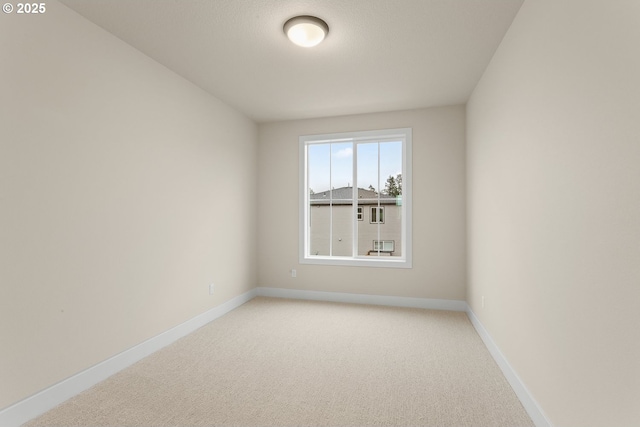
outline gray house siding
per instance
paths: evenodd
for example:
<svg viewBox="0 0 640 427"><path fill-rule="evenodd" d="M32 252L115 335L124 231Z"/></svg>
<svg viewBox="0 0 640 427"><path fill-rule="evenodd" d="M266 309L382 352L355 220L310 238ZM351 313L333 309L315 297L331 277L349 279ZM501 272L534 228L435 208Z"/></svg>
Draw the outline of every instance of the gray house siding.
<svg viewBox="0 0 640 427"><path fill-rule="evenodd" d="M309 210L309 222L310 228L309 251L310 255L329 256L352 256L353 225L356 212L350 198L353 193L353 189L348 187L335 190L330 194L326 192L311 195ZM358 228L358 256L402 256L402 206L397 202L395 197L381 195L369 190L359 189L359 202L357 207L362 207L362 220L356 221ZM393 241L393 251L375 252L374 241ZM372 207L380 206L384 210L383 223L372 222ZM332 242L330 254L330 238ZM383 250L389 248L379 248Z"/></svg>

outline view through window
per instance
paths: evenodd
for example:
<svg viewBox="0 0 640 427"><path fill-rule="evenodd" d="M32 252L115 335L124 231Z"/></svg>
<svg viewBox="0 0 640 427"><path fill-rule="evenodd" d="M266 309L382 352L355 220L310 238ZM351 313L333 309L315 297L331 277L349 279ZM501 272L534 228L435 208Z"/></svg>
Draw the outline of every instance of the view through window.
<svg viewBox="0 0 640 427"><path fill-rule="evenodd" d="M301 171L301 262L353 265L376 265L410 267L410 227L411 181L410 171L411 129L392 129L386 130L300 137Z"/></svg>

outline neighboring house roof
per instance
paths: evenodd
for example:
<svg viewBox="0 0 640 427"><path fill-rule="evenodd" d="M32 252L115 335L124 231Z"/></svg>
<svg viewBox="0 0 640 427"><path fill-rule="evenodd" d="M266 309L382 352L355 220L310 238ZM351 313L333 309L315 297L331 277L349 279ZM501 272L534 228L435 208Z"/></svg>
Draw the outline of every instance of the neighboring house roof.
<svg viewBox="0 0 640 427"><path fill-rule="evenodd" d="M311 194L310 197L310 205L328 205L330 201L335 205L352 205L353 187L342 187L336 189L328 190L323 192ZM397 201L395 196L380 194L374 191L358 188L358 204L369 205L377 205L379 200L379 204L396 204Z"/></svg>

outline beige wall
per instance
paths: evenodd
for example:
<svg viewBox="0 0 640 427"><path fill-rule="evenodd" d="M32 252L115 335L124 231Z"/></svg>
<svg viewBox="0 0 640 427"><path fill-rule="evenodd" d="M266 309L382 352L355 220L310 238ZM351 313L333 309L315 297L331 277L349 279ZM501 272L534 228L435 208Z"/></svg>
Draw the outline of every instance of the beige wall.
<svg viewBox="0 0 640 427"><path fill-rule="evenodd" d="M555 426L640 426L640 140L640 3L632 0L594 1L526 0L468 104L469 303Z"/></svg>
<svg viewBox="0 0 640 427"><path fill-rule="evenodd" d="M162 332L256 286L256 266L257 128L251 121L56 2L48 1L46 14L39 16L0 15L0 315L0 409ZM207 287L210 282L216 283L216 294L209 297Z"/></svg>
<svg viewBox="0 0 640 427"><path fill-rule="evenodd" d="M465 251L465 106L451 106L418 110L272 123L259 125L259 286L295 289L428 298L465 299L466 264ZM298 192L299 188L298 139L300 135L357 131L410 127L413 131L413 268L409 269L333 266L298 264ZM297 277L292 279L289 270L297 269Z"/></svg>

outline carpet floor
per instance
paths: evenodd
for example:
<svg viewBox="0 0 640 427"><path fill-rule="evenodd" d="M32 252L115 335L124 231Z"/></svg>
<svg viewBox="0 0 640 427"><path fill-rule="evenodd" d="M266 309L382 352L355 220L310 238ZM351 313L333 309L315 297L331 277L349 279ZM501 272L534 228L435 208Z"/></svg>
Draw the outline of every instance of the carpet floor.
<svg viewBox="0 0 640 427"><path fill-rule="evenodd" d="M534 425L464 313L431 310L292 300L258 297L27 423L23 427L88 426L351 426L526 427Z"/></svg>

